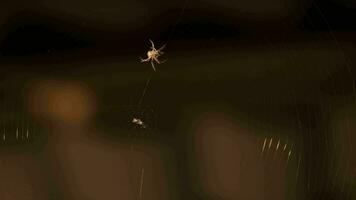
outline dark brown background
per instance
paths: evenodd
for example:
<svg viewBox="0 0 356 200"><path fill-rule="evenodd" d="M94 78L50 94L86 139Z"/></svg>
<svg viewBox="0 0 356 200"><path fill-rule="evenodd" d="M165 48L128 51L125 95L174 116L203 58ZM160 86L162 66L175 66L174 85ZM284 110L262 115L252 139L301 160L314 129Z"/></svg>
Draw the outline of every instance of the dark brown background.
<svg viewBox="0 0 356 200"><path fill-rule="evenodd" d="M122 1L41 0L31 1L15 0L0 4L0 198L5 199L173 199L274 199L354 199L356 194L355 130L355 59L356 2L349 0L230 1L226 0ZM153 72L149 63L140 63L139 58L145 56L150 44L150 38L159 46L167 44L163 58L168 62L156 66L158 72ZM134 126L129 120L138 115L148 126L144 130ZM147 79L151 79L142 106L137 106ZM141 198L139 194L142 168L145 172Z"/></svg>

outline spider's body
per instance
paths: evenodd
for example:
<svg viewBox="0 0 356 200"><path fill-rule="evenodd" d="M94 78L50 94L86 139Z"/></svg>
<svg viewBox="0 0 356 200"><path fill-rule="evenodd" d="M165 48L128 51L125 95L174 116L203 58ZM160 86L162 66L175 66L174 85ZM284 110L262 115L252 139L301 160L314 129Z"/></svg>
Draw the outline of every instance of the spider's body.
<svg viewBox="0 0 356 200"><path fill-rule="evenodd" d="M154 71L156 71L154 64L154 61L158 63L159 64L163 63L164 61L162 62L158 60L158 57L162 55L163 55L164 51L163 53L162 50L165 46L164 44L161 48L157 49L156 49L152 40L148 40L150 41L152 46L151 45L151 50L147 52L147 57L146 59L142 59L141 57L141 62L150 62Z"/></svg>

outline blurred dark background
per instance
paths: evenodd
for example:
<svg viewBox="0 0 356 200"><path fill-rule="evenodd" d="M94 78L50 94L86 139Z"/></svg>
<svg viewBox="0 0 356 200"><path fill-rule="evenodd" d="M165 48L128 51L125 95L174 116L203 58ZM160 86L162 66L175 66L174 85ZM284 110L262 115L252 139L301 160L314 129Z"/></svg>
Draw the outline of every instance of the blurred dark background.
<svg viewBox="0 0 356 200"><path fill-rule="evenodd" d="M30 1L14 0L0 5L0 199L24 199L237 199L311 199L335 200L356 198L356 165L355 152L356 108L355 61L356 1L350 0L280 0L220 1L202 0L144 1L140 0L120 1L45 0ZM156 66L157 72L153 71L149 63L141 63L139 57L145 57L150 47L149 38L155 42L156 48L166 44L162 58L168 61ZM131 118L141 118L146 127L134 125Z"/></svg>

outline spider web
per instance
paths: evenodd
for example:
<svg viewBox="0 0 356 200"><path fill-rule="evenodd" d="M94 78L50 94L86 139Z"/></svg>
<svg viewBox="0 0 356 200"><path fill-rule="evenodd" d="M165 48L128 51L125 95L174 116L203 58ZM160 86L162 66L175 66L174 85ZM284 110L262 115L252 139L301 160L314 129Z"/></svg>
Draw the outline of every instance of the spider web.
<svg viewBox="0 0 356 200"><path fill-rule="evenodd" d="M313 116L317 114L313 109L308 107L303 109L296 101L295 104L297 130L301 133L297 138L286 138L295 145L289 147L293 150L289 159L283 154L286 163L291 162L287 165L290 170L292 183L291 187L294 187L295 191L289 190L287 196L292 199L302 199L303 195L311 198L315 196L321 197L327 195L331 192L339 199L351 199L351 184L347 185L345 180L347 179L345 174L333 164L327 164L328 160L340 159L328 151L337 151L334 149L335 137L329 132L333 130L327 130L317 138L313 136L310 124L313 124ZM341 62L345 70L344 76L349 85L347 87L351 89L353 103L356 103L356 91L353 68L352 67L353 63L343 48L334 32L332 25L328 20L321 7L313 0L312 2L312 8L315 9L317 16L326 30L329 39L334 45L335 50L340 53ZM274 155L281 152L280 143L280 138L272 137L261 138L260 149L262 159L273 159ZM312 17L307 12L304 14L312 29L317 29L314 24ZM321 104L316 107L323 109L331 107L328 103L321 100ZM343 90L334 87L332 92L339 93L344 96L348 95ZM288 55L290 62L298 62L295 58L293 53ZM320 68L328 73L331 80L337 79L330 74L327 68ZM342 181L341 183L335 183L335 177L339 177ZM319 42L323 40L319 34L317 34ZM346 161L346 168L350 167L350 162ZM322 181L318 175L325 176ZM297 95L292 92L290 95L295 97ZM305 194L298 192L301 188ZM321 158L314 158L315 155ZM303 113L302 117L299 113ZM317 171L315 166L318 166ZM325 149L330 147L332 149Z"/></svg>
<svg viewBox="0 0 356 200"><path fill-rule="evenodd" d="M189 0L184 0L183 5L180 11L176 21L175 22L172 27L171 30L168 35L166 42L167 45L169 41L170 41L173 36L175 31L176 31L176 28L183 18L183 16L187 7L188 1Z"/></svg>
<svg viewBox="0 0 356 200"><path fill-rule="evenodd" d="M136 118L142 120L145 126L140 126L131 122L131 126L135 129L141 130L142 129L148 129L153 130L153 129L156 125L155 123L151 125L152 121L152 120L148 119L146 114L146 109L142 108L142 105L151 81L151 74L150 74L147 79L141 95L140 97L136 108L134 112L133 110L130 111L131 115L131 119ZM167 37L166 42L164 45L166 47L168 43L171 39L173 36L177 26L180 22L182 19L187 6L188 0L184 0L183 5L181 8L177 18L172 27ZM152 112L153 114L153 109L150 109ZM156 72L154 73L158 73L160 72Z"/></svg>

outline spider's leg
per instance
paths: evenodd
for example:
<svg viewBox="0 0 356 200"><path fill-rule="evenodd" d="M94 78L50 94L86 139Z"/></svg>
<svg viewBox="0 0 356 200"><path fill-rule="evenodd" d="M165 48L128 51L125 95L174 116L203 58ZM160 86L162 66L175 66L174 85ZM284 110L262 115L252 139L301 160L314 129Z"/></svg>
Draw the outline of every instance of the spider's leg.
<svg viewBox="0 0 356 200"><path fill-rule="evenodd" d="M141 62L145 62L149 61L149 58L144 59L140 58L141 60Z"/></svg>
<svg viewBox="0 0 356 200"><path fill-rule="evenodd" d="M158 51L160 51L164 49L166 45L165 43L161 48L158 49Z"/></svg>
<svg viewBox="0 0 356 200"><path fill-rule="evenodd" d="M148 40L150 41L152 46L150 47L153 49L155 49L153 41L150 39Z"/></svg>
<svg viewBox="0 0 356 200"><path fill-rule="evenodd" d="M156 71L153 61L151 61L151 64L154 71Z"/></svg>
<svg viewBox="0 0 356 200"><path fill-rule="evenodd" d="M152 58L159 64L161 64L161 63L156 57Z"/></svg>

